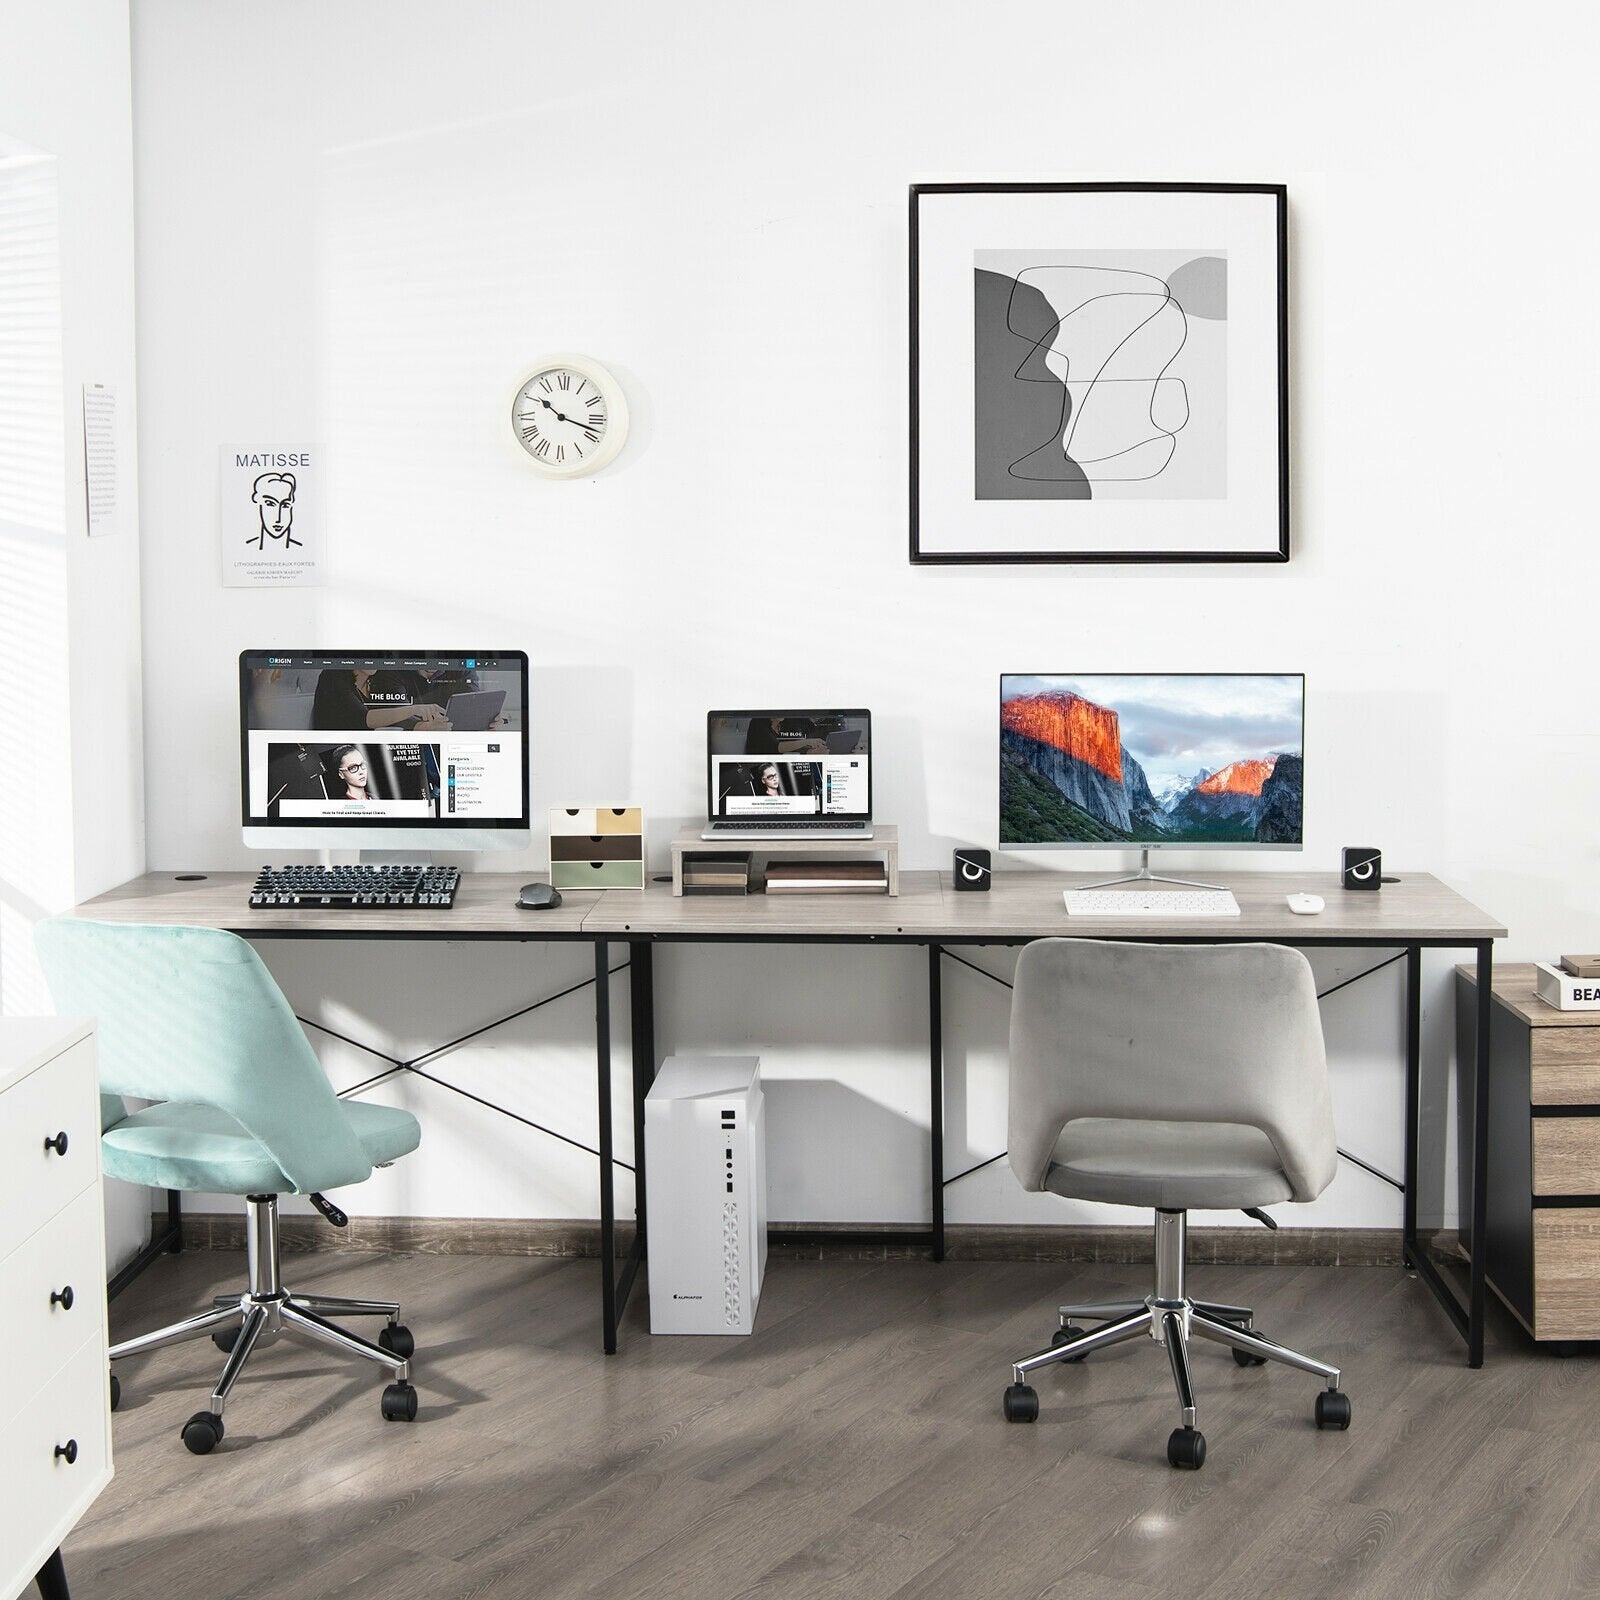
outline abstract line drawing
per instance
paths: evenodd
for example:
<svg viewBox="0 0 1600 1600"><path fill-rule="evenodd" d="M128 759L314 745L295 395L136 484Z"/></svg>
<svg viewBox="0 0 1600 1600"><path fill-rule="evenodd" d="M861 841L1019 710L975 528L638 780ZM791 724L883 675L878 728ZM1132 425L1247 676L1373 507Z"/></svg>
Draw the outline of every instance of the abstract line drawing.
<svg viewBox="0 0 1600 1600"><path fill-rule="evenodd" d="M974 486L976 499L1220 498L1226 494L1226 254L1140 251L1038 252L974 251ZM1203 426L1192 446L1179 446L1198 409Z"/></svg>

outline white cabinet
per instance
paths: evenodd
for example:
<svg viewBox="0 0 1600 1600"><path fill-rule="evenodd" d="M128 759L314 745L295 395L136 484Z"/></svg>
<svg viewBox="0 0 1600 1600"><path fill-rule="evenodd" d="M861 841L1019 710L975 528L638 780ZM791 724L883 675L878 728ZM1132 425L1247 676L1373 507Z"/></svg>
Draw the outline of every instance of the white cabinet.
<svg viewBox="0 0 1600 1600"><path fill-rule="evenodd" d="M99 1117L92 1024L54 1019L0 1019L0 1368L8 1377L0 1389L0 1581L0 1597L29 1595L35 1577L112 1475L102 1197L99 1158Z"/></svg>

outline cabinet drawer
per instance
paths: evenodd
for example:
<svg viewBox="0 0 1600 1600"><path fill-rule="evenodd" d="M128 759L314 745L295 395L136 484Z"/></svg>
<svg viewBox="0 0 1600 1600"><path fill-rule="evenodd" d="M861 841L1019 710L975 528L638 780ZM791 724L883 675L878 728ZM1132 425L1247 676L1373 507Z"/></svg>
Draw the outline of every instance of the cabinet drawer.
<svg viewBox="0 0 1600 1600"><path fill-rule="evenodd" d="M83 1039L11 1086L0 1098L0 1256L8 1253L97 1178L98 1166L99 1109L92 1042ZM44 1143L64 1132L67 1141L64 1155Z"/></svg>
<svg viewBox="0 0 1600 1600"><path fill-rule="evenodd" d="M1587 1340L1600 1338L1600 1208L1535 1209L1533 1216L1534 1288L1534 1336L1539 1339Z"/></svg>
<svg viewBox="0 0 1600 1600"><path fill-rule="evenodd" d="M563 889L600 889L619 888L640 889L644 888L644 869L642 861L558 861L551 862L551 882L555 887Z"/></svg>
<svg viewBox="0 0 1600 1600"><path fill-rule="evenodd" d="M1543 1027L1530 1029L1531 1077L1531 1100L1534 1105L1587 1104L1600 1103L1600 1027Z"/></svg>
<svg viewBox="0 0 1600 1600"><path fill-rule="evenodd" d="M27 1381L0 1383L0 1423L29 1398L36 1388L62 1366L87 1336L104 1340L105 1276L102 1199L98 1186L92 1185L0 1262L0 1305L6 1309L0 1325L0 1370L8 1375L27 1374ZM72 1289L70 1309L51 1298Z"/></svg>
<svg viewBox="0 0 1600 1600"><path fill-rule="evenodd" d="M551 808L548 813L548 831L552 834L593 834L598 831L597 810L593 807L576 808Z"/></svg>
<svg viewBox="0 0 1600 1600"><path fill-rule="evenodd" d="M638 807L619 807L615 808L597 808L595 813L597 831L603 834L639 834L643 833L642 809Z"/></svg>
<svg viewBox="0 0 1600 1600"><path fill-rule="evenodd" d="M0 1429L0 1482L7 1486L0 1508L0 1548L9 1567L14 1557L30 1576L59 1544L110 1477L110 1459L108 1375L103 1346L91 1337L4 1429ZM77 1444L73 1462L54 1452L70 1440Z"/></svg>
<svg viewBox="0 0 1600 1600"><path fill-rule="evenodd" d="M1535 1196L1600 1194L1600 1117L1539 1117L1532 1121L1532 1189Z"/></svg>
<svg viewBox="0 0 1600 1600"><path fill-rule="evenodd" d="M552 834L550 841L551 863L570 861L642 861L642 835L562 835Z"/></svg>

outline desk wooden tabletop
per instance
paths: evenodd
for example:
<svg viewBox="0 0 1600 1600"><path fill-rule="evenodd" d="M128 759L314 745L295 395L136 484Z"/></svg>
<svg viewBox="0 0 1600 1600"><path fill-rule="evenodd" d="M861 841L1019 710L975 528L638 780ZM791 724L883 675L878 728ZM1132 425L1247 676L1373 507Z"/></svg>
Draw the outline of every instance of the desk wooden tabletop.
<svg viewBox="0 0 1600 1600"><path fill-rule="evenodd" d="M902 872L899 895L831 894L673 897L668 884L650 882L644 891L565 891L561 907L535 912L515 905L524 874L464 872L454 907L362 910L252 909L247 904L253 873L149 874L76 907L74 914L103 920L220 927L244 934L316 936L551 938L644 935L684 938L841 938L1018 940L1045 935L1262 938L1293 942L1438 940L1464 942L1505 937L1506 928L1429 874L1408 872L1379 891L1344 891L1336 874L1300 872L1197 874L1233 892L1242 910L1239 918L1163 918L1104 920L1066 915L1061 892L1100 880L1094 874L999 870L988 892L957 892L945 873ZM1322 895L1326 908L1317 915L1295 915L1286 906L1286 895L1302 891Z"/></svg>

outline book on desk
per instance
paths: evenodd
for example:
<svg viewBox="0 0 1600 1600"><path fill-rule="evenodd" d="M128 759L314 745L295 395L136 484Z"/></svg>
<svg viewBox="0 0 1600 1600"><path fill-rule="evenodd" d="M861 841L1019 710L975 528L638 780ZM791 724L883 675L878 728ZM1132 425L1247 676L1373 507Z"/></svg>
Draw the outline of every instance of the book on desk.
<svg viewBox="0 0 1600 1600"><path fill-rule="evenodd" d="M786 859L769 861L766 869L765 880L766 893L773 894L818 893L888 893L887 865L880 861L855 859L839 860Z"/></svg>

